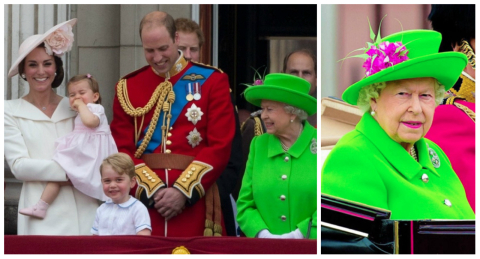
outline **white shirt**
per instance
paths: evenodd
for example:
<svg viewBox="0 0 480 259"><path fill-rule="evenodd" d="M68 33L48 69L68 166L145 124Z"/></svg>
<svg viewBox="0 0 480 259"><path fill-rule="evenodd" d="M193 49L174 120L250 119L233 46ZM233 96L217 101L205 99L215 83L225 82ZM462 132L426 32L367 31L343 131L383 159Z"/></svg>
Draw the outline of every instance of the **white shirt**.
<svg viewBox="0 0 480 259"><path fill-rule="evenodd" d="M134 235L144 229L148 229L152 230L151 223L147 208L143 204L133 197L130 196L130 198L127 202L119 204L114 204L110 198L98 208L93 226L91 229L91 233L97 235Z"/></svg>

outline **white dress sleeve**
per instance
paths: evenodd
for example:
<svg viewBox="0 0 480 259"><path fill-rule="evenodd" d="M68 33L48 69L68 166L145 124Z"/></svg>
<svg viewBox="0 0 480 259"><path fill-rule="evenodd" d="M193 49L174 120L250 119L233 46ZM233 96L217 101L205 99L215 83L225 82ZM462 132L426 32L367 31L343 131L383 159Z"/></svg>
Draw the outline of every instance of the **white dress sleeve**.
<svg viewBox="0 0 480 259"><path fill-rule="evenodd" d="M105 113L104 107L100 104L89 103L88 102L87 107L92 113L98 117L100 121L99 125L101 125L102 124L104 119L106 118Z"/></svg>
<svg viewBox="0 0 480 259"><path fill-rule="evenodd" d="M67 179L65 171L54 161L50 159L39 159L31 158L29 151L21 131L21 125L18 125L11 112L14 110L14 107L9 107L7 103L5 103L4 120L4 151L6 160L15 178L22 181L66 181ZM30 129L34 131L38 129Z"/></svg>

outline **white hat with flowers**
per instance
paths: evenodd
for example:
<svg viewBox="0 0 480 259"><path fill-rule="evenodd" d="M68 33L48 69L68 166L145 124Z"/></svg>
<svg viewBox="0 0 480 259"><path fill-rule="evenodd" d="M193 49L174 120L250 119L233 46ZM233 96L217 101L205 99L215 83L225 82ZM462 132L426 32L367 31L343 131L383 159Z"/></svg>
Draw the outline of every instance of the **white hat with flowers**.
<svg viewBox="0 0 480 259"><path fill-rule="evenodd" d="M19 55L9 70L8 77L12 77L18 73L18 66L21 62L31 51L37 47L42 43L44 43L47 55L54 55L60 57L67 52L71 50L74 40L74 35L72 31L72 28L78 20L75 18L70 20L63 22L53 27L43 34L39 34L33 35L29 37L23 41L19 48Z"/></svg>

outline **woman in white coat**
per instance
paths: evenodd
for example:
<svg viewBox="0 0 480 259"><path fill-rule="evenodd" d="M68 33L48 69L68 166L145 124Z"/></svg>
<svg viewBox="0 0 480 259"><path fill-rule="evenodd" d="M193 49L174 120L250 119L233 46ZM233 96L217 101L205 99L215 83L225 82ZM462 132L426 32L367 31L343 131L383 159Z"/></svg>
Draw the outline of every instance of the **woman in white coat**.
<svg viewBox="0 0 480 259"><path fill-rule="evenodd" d="M56 181L62 184L58 197L50 206L46 216L43 220L18 214L18 235L90 235L90 229L93 224L96 210L99 205L98 201L76 190L68 180L65 171L55 162L51 159L55 150L55 140L65 135L73 130L73 120L76 115L70 108L68 98L56 94L52 89L59 86L64 78L63 63L60 57L66 52L70 51L73 40L72 26L76 23L76 18L54 26L45 33L31 36L22 43L18 51L19 55L8 73L8 78L17 74L29 84L29 93L18 99L5 101L4 108L4 148L6 161L15 177L23 182L19 203L20 208L34 205L42 193L48 181Z"/></svg>

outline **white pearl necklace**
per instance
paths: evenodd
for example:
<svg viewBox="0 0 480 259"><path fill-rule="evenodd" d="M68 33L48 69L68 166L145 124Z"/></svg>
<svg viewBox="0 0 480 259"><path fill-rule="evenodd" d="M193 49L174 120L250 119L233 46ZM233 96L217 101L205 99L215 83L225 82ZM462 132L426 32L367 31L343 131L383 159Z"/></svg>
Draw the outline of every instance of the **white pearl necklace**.
<svg viewBox="0 0 480 259"><path fill-rule="evenodd" d="M281 145L283 150L285 151L283 152L287 152L291 146L289 147L288 147L280 140ZM303 130L303 124L300 124L301 126L298 134L296 139L298 139L299 136Z"/></svg>
<svg viewBox="0 0 480 259"><path fill-rule="evenodd" d="M414 146L412 146L409 152L409 153L415 160L416 161L418 162L418 159L416 151Z"/></svg>

